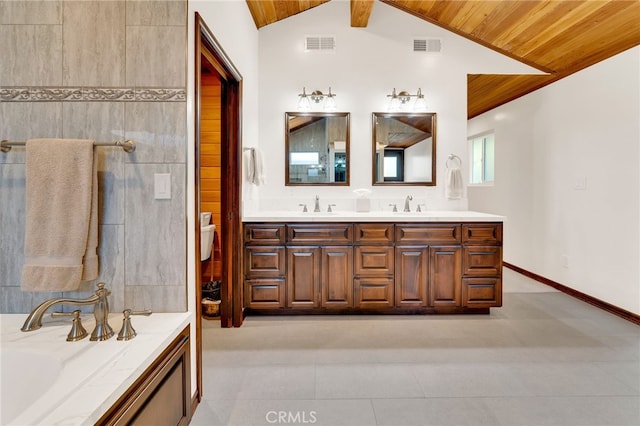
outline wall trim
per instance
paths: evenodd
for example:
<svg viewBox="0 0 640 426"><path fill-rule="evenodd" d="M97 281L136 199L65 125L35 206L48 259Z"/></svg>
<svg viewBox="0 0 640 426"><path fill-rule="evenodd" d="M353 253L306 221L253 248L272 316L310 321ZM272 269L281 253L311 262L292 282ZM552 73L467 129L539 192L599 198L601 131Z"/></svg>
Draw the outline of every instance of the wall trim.
<svg viewBox="0 0 640 426"><path fill-rule="evenodd" d="M95 87L19 86L9 87L4 85L0 90L0 101L5 102L49 102L53 101L60 102L136 102L186 102L186 89L171 87Z"/></svg>
<svg viewBox="0 0 640 426"><path fill-rule="evenodd" d="M640 326L640 315L634 313L621 308L569 287L547 278L504 261L502 265L541 283L552 287L568 295L590 304L635 324Z"/></svg>

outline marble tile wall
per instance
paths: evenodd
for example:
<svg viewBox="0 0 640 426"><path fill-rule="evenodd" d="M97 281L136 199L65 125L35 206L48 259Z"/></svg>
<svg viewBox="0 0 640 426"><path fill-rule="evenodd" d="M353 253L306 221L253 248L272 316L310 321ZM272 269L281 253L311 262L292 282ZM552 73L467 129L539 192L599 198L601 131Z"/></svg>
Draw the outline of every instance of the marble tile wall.
<svg viewBox="0 0 640 426"><path fill-rule="evenodd" d="M104 141L131 139L136 142L137 150L129 155L119 148L97 147L99 159L100 275L97 281L83 283L80 291L64 293L68 297L87 297L99 282L105 282L112 293L110 300L112 312L131 307L135 310L150 309L157 312L186 311L186 54L186 1L133 1L0 0L0 124L0 140L21 141L41 137L86 138ZM26 313L42 300L63 294L22 292L19 287L23 260L25 200L25 148L17 147L0 155L0 313ZM172 173L172 199L156 201L153 196L154 173Z"/></svg>

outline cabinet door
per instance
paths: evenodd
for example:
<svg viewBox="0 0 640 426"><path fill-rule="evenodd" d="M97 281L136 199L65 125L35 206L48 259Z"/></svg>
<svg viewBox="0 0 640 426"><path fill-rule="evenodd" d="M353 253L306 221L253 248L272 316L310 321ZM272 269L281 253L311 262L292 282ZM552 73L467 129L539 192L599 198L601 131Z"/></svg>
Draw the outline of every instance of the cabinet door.
<svg viewBox="0 0 640 426"><path fill-rule="evenodd" d="M245 307L256 309L272 309L283 308L285 304L284 301L285 287L284 278L265 278L261 279L245 279L244 298Z"/></svg>
<svg viewBox="0 0 640 426"><path fill-rule="evenodd" d="M501 247L495 246L471 246L463 248L463 274L466 276L500 276L502 269L502 262Z"/></svg>
<svg viewBox="0 0 640 426"><path fill-rule="evenodd" d="M284 275L285 267L285 247L257 246L245 247L244 270L246 277L280 277Z"/></svg>
<svg viewBox="0 0 640 426"><path fill-rule="evenodd" d="M430 305L434 307L457 307L461 306L461 299L462 247L429 247L429 262L430 274L429 279L430 301Z"/></svg>
<svg viewBox="0 0 640 426"><path fill-rule="evenodd" d="M428 247L424 246L398 246L395 252L395 306L400 307L423 307L427 305L428 253Z"/></svg>
<svg viewBox="0 0 640 426"><path fill-rule="evenodd" d="M355 275L380 276L384 276L393 275L394 271L394 248L391 246L355 246Z"/></svg>
<svg viewBox="0 0 640 426"><path fill-rule="evenodd" d="M392 277L356 277L354 281L355 294L354 299L354 304L356 308L365 309L393 308L394 304L394 282Z"/></svg>
<svg viewBox="0 0 640 426"><path fill-rule="evenodd" d="M466 307L481 308L498 307L502 306L502 283L500 278L490 277L478 277L476 278L464 278L462 290L463 305Z"/></svg>
<svg viewBox="0 0 640 426"><path fill-rule="evenodd" d="M319 306L320 260L321 251L319 247L287 247L287 307L294 308L314 308Z"/></svg>
<svg viewBox="0 0 640 426"><path fill-rule="evenodd" d="M322 247L321 252L322 256L321 263L321 278L322 300L322 306L329 308L349 308L353 306L353 247L337 247Z"/></svg>

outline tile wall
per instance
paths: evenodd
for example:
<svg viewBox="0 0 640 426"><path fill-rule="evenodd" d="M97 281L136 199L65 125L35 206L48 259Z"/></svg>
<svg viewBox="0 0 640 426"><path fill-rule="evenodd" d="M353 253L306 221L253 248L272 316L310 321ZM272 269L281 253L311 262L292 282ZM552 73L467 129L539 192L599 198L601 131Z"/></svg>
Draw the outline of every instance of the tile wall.
<svg viewBox="0 0 640 426"><path fill-rule="evenodd" d="M125 1L1 0L0 8L0 139L23 141L33 138L84 138L105 141L132 139L137 145L136 151L129 155L119 148L99 147L100 275L96 282L86 282L78 293L64 293L71 297L86 297L101 280L112 292L110 303L112 312L128 308L170 312L186 310L186 43L186 1ZM20 285L23 252L25 204L25 156L23 146L0 155L0 313L26 313L42 300L62 294L21 292ZM172 195L171 200L155 200L153 196L154 173L171 173Z"/></svg>

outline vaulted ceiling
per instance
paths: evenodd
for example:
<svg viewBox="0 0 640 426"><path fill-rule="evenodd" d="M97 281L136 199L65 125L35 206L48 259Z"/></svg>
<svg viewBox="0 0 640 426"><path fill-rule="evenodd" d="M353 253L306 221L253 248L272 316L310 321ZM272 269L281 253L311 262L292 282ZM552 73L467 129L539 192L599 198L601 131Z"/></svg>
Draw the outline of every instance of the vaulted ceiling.
<svg viewBox="0 0 640 426"><path fill-rule="evenodd" d="M546 73L545 75L468 75L468 117L471 118L594 64L640 44L640 0L487 0L378 0L510 57ZM331 0L245 0L258 29L325 3ZM366 27L372 10L375 6L375 0L351 0L351 27Z"/></svg>

